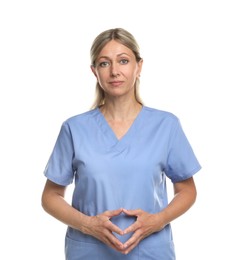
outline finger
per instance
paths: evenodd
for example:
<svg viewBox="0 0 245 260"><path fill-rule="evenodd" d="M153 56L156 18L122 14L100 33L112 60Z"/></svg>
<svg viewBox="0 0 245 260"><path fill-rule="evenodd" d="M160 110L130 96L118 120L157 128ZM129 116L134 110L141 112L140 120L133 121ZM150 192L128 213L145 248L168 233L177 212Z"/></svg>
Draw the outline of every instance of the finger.
<svg viewBox="0 0 245 260"><path fill-rule="evenodd" d="M120 235L123 235L123 230L121 229L116 225L111 222L109 218L103 215L96 215L98 216L94 216L100 221L99 227L100 226L99 228L101 229L102 228L107 232L110 234L112 234L112 232L116 233Z"/></svg>
<svg viewBox="0 0 245 260"><path fill-rule="evenodd" d="M135 248L139 243L140 239L140 235L135 233L134 234L134 235L125 242L123 246L124 248L124 249L123 253L126 254L127 254Z"/></svg>
<svg viewBox="0 0 245 260"><path fill-rule="evenodd" d="M130 210L124 209L122 210L123 212L124 213L127 215L132 216L137 216L143 211L139 209L134 210Z"/></svg>
<svg viewBox="0 0 245 260"><path fill-rule="evenodd" d="M120 209L108 211L105 212L106 215L111 218L112 217L117 216L121 214L123 210L121 207Z"/></svg>
<svg viewBox="0 0 245 260"><path fill-rule="evenodd" d="M118 215L122 212L122 211L121 207L120 209L114 210L109 211L109 210L106 211L96 216L99 218L104 221L107 221L111 219L109 218L111 218Z"/></svg>
<svg viewBox="0 0 245 260"><path fill-rule="evenodd" d="M118 251L124 250L123 249L123 244L113 233L123 234L123 231L115 225L108 219L106 220L108 221L104 221L98 231L99 232L95 232L95 237L96 237L104 243L111 247L112 247ZM106 218L105 215L104 218Z"/></svg>
<svg viewBox="0 0 245 260"><path fill-rule="evenodd" d="M118 234L119 235L123 235L124 233L124 231L118 227L118 226L114 224L110 221L109 220L106 224L106 226L110 231Z"/></svg>
<svg viewBox="0 0 245 260"><path fill-rule="evenodd" d="M138 244L139 243L135 243L130 246L124 249L121 253L126 255L130 253Z"/></svg>
<svg viewBox="0 0 245 260"><path fill-rule="evenodd" d="M124 246L122 242L118 239L111 233L109 233L108 236L105 237L106 241L106 243L118 251L122 251L124 250Z"/></svg>
<svg viewBox="0 0 245 260"><path fill-rule="evenodd" d="M139 228L139 224L136 222L138 221L135 222L124 230L123 233L123 235L133 232L134 232Z"/></svg>

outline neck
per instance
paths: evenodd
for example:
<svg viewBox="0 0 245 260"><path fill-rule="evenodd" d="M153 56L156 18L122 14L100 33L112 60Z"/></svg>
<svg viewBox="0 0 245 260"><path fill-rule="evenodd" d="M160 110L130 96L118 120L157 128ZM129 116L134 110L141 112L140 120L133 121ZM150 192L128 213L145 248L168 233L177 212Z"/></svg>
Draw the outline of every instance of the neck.
<svg viewBox="0 0 245 260"><path fill-rule="evenodd" d="M142 107L142 105L135 100L128 100L123 102L108 101L107 99L107 101L100 109L104 116L109 120L122 121L126 120L133 119L137 116L140 111Z"/></svg>

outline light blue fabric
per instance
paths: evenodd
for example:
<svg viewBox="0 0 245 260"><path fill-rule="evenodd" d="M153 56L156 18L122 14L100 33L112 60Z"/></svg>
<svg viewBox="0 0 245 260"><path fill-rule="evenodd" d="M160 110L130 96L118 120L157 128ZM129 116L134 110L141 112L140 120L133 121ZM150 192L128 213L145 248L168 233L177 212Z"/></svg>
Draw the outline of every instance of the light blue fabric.
<svg viewBox="0 0 245 260"><path fill-rule="evenodd" d="M75 186L72 203L73 207L87 215L93 216L108 210L112 210L120 208L133 209L141 209L151 213L159 212L166 207L168 203L166 185L165 180L166 176L174 182L182 181L194 175L201 167L184 133L177 117L171 113L144 106L127 133L122 139L118 140L102 114L98 108L70 118L63 123L53 151L46 167L45 176L55 183L66 186L75 181ZM71 228L67 229L65 248L67 260L93 259L118 260L122 259L139 260L175 260L175 254L171 226L167 225L163 230L146 238L129 255L123 255L109 248L96 239ZM123 214L110 220L123 229L135 221L134 217L127 217ZM121 241L126 241L131 234L122 237L118 236Z"/></svg>

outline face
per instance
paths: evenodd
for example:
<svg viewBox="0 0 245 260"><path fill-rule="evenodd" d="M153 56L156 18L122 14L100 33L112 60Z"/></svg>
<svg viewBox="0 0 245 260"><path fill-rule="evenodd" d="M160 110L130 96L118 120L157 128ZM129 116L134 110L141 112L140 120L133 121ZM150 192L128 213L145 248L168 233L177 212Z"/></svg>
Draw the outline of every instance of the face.
<svg viewBox="0 0 245 260"><path fill-rule="evenodd" d="M91 68L97 79L100 85L104 90L106 95L113 96L134 95L134 90L135 82L137 78L140 74L142 65L142 60L137 63L134 53L128 48L122 44L116 41L112 40L107 43L101 51L96 61L95 66L92 66Z"/></svg>

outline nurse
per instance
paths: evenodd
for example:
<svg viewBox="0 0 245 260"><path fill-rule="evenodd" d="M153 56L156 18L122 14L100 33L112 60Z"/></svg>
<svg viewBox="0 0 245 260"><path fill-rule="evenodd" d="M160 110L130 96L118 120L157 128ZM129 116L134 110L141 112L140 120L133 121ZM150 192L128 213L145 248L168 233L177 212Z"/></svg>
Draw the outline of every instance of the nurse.
<svg viewBox="0 0 245 260"><path fill-rule="evenodd" d="M96 99L91 110L67 119L63 122L54 147L44 172L47 179L42 195L42 206L46 212L67 225L67 230L65 238L65 259L70 260L96 259L105 260L125 259L136 260L175 260L175 252L172 232L170 223L185 213L194 203L196 199L196 189L193 175L199 171L201 167L185 134L177 117L169 112L145 106L139 95L139 80L143 63L136 40L129 32L121 28L105 30L95 38L91 48L91 69L96 79ZM65 199L66 187L73 182L75 182L71 206ZM169 202L167 198L166 177L173 182L174 198Z"/></svg>

